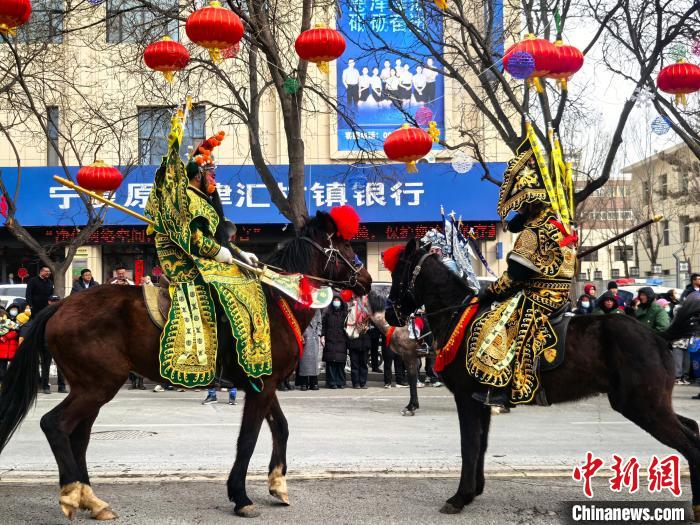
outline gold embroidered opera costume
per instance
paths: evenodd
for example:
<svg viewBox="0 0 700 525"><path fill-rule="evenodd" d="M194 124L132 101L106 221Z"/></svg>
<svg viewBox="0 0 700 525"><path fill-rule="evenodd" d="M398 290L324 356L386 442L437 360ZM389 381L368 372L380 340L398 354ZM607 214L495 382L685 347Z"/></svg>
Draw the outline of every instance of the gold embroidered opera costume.
<svg viewBox="0 0 700 525"><path fill-rule="evenodd" d="M497 211L504 221L510 212L517 212L516 218L508 222L510 231L520 231L513 249L508 255L508 268L498 280L491 284L486 293L487 298L498 301L496 306L482 315L474 322L468 343L467 370L483 384L498 388L510 387L510 402L514 404L531 403L539 387L538 366L540 358L552 363L556 356L557 336L549 321L550 316L567 302L571 280L576 272L576 238L571 225L573 207L572 202L571 169L563 164L559 142L553 142L553 176L530 128L528 138L519 149L516 157L509 162L500 191Z"/></svg>
<svg viewBox="0 0 700 525"><path fill-rule="evenodd" d="M253 256L224 241L217 241L216 233L222 218L213 205L216 188L214 168L210 154L223 138L222 133L205 141L187 165L180 159L179 150L183 135L183 112L173 117L173 128L169 136L168 152L156 174L154 184L145 211L153 221L157 253L164 273L170 282L171 307L161 337L160 364L162 377L175 384L190 387L210 384L215 377L217 348L217 301L220 306L219 310L228 320L223 329L230 330L234 338L238 362L251 379L271 374L271 356L270 333L265 297L259 280L236 265L231 252L249 263ZM234 349L222 348L226 352Z"/></svg>

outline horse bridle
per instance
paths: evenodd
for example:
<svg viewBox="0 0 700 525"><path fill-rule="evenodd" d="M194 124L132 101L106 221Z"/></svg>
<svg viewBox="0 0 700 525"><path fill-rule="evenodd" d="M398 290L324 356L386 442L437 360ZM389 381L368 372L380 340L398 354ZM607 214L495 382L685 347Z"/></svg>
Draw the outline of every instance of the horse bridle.
<svg viewBox="0 0 700 525"><path fill-rule="evenodd" d="M416 281L422 270L424 262L432 255L436 254L432 252L425 252L411 272L410 265L407 265L401 280L400 287L400 296L395 303L393 300L388 302L387 306L392 308L397 318L400 322L405 323L407 317L401 310L401 305L408 294L416 305L418 302L414 292ZM410 271L410 281L408 278Z"/></svg>
<svg viewBox="0 0 700 525"><path fill-rule="evenodd" d="M323 254L328 257L324 266L324 270L328 268L329 264L333 263L337 265L338 259L349 268L352 273L348 280L344 281L340 281L331 279L320 279L334 286L349 288L355 287L358 283L358 276L363 267L362 263L357 256L354 264L347 259L333 244L332 238L332 234L328 234L327 237L329 243L329 247L325 248L309 237L301 235L300 239L308 243Z"/></svg>

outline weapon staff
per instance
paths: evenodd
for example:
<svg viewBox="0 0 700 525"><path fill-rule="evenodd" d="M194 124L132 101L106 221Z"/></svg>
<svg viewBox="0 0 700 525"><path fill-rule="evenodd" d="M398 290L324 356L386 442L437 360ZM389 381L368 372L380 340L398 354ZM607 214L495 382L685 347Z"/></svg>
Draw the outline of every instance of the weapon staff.
<svg viewBox="0 0 700 525"><path fill-rule="evenodd" d="M599 244L577 254L577 258L581 259L624 237L646 227L663 219L663 215L658 215L645 221Z"/></svg>

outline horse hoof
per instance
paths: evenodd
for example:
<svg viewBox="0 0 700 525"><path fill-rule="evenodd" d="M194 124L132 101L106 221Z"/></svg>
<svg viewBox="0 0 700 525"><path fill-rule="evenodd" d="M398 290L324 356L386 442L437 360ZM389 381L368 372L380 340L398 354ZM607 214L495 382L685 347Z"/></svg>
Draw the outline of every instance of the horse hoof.
<svg viewBox="0 0 700 525"><path fill-rule="evenodd" d="M443 514L458 514L462 512L463 508L464 507L457 507L448 502L446 502L440 510L439 512Z"/></svg>
<svg viewBox="0 0 700 525"><path fill-rule="evenodd" d="M415 410L410 409L408 408L404 408L401 413L402 413L403 416L415 416Z"/></svg>
<svg viewBox="0 0 700 525"><path fill-rule="evenodd" d="M694 522L699 523L700 523L700 504L696 505L693 505L694 518Z"/></svg>
<svg viewBox="0 0 700 525"><path fill-rule="evenodd" d="M93 516L93 519L100 521L104 521L113 520L119 517L112 509L108 507L103 509Z"/></svg>
<svg viewBox="0 0 700 525"><path fill-rule="evenodd" d="M235 509L235 514L240 517L249 518L253 518L257 517L261 515L260 511L258 511L254 504L250 504L237 509Z"/></svg>
<svg viewBox="0 0 700 525"><path fill-rule="evenodd" d="M63 513L69 520L73 520L74 516L78 508L71 505L63 503L60 503L60 506Z"/></svg>
<svg viewBox="0 0 700 525"><path fill-rule="evenodd" d="M80 505L80 502L82 490L82 484L79 482L73 482L62 487L59 497L59 502L62 512L68 519L72 520Z"/></svg>
<svg viewBox="0 0 700 525"><path fill-rule="evenodd" d="M270 495L271 495L281 501L285 506L289 506L290 505L288 493L270 489L269 491Z"/></svg>

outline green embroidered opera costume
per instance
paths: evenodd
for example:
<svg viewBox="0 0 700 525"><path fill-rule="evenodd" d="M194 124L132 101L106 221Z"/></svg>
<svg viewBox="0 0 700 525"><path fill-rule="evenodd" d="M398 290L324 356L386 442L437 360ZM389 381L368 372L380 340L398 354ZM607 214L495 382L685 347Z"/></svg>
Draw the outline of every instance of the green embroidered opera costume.
<svg viewBox="0 0 700 525"><path fill-rule="evenodd" d="M213 205L216 189L214 167L210 154L223 138L222 132L204 142L186 166L180 157L179 150L183 135L184 115L180 112L173 117L167 154L156 174L154 184L145 211L153 221L157 253L164 273L170 282L171 308L161 336L160 363L161 375L172 383L188 387L207 385L214 379L217 349L217 299L229 323L221 326L232 331L239 364L252 379L271 374L271 355L270 332L265 298L259 279L236 266L231 250L240 258L249 263L256 261L255 256L232 246L227 247L217 242L216 233L222 219Z"/></svg>
<svg viewBox="0 0 700 525"><path fill-rule="evenodd" d="M552 363L556 356L557 336L549 321L550 315L564 305L568 299L570 284L576 269L576 238L571 225L573 206L570 168L564 165L558 143L554 141L552 158L554 173L552 177L532 130L528 127L528 138L520 148L516 157L509 162L500 191L497 211L504 221L510 212L517 212L516 217L508 222L508 230L520 233L508 258L508 270L487 289L486 297L500 302L475 321L468 343L467 365L468 371L483 384L498 388L510 387L510 402L516 404L531 402L539 387L538 366L540 358Z"/></svg>

